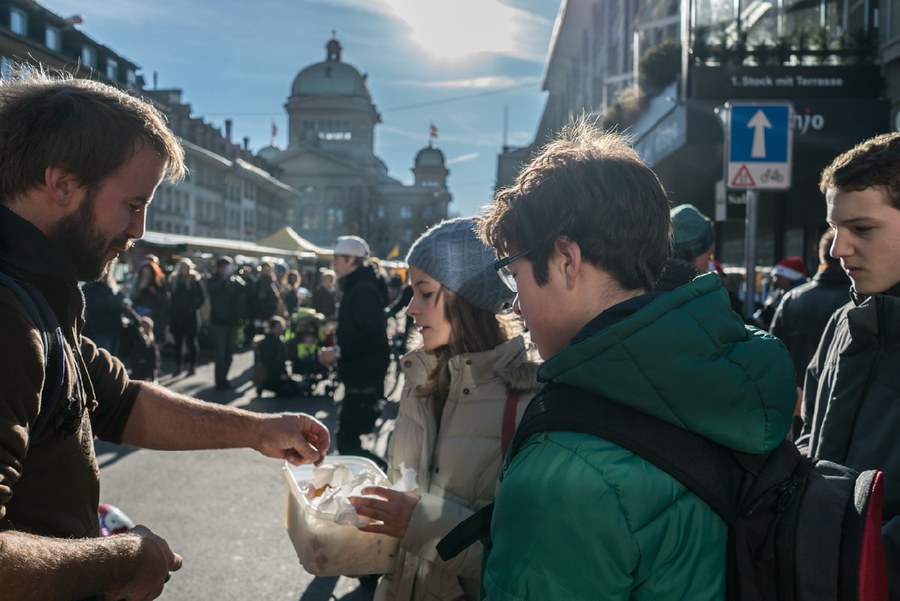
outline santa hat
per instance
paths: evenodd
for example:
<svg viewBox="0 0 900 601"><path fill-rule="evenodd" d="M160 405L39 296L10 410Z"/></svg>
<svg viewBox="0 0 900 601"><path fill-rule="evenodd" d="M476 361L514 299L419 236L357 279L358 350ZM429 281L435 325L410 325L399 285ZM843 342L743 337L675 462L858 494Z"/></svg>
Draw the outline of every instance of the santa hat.
<svg viewBox="0 0 900 601"><path fill-rule="evenodd" d="M793 257L788 257L780 261L773 267L772 272L773 276L781 276L792 281L803 280L808 278L806 269L800 257L795 256Z"/></svg>

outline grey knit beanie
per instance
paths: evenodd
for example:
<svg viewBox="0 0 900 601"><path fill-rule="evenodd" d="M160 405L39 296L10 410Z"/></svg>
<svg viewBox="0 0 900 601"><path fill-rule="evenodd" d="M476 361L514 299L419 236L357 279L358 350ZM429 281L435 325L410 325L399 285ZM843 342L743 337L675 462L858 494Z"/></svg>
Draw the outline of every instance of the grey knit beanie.
<svg viewBox="0 0 900 601"><path fill-rule="evenodd" d="M411 247L406 259L407 263L420 269L449 289L458 294L477 307L497 314L507 302L511 302L515 295L502 281L493 267L496 258L493 249L482 242L474 231L475 222L474 218L459 218L444 221L425 232Z"/></svg>
<svg viewBox="0 0 900 601"><path fill-rule="evenodd" d="M714 227L712 221L704 215L694 206L690 204L684 204L676 207L671 210L672 235L675 257L688 261L692 261L710 248L714 242Z"/></svg>

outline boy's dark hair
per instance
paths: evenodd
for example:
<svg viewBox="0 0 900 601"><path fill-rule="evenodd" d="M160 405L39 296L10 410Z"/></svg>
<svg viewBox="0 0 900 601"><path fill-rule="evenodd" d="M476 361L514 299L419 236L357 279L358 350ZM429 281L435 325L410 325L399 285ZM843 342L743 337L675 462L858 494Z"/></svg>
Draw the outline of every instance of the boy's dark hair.
<svg viewBox="0 0 900 601"><path fill-rule="evenodd" d="M865 141L836 157L832 163L823 170L820 181L820 189L824 194L831 188L842 191L859 191L869 188L880 188L886 193L888 205L900 210L900 131L876 136Z"/></svg>
<svg viewBox="0 0 900 601"><path fill-rule="evenodd" d="M527 250L537 283L542 285L548 281L548 261L553 253L556 240L565 237L577 243L585 260L609 273L627 290L652 290L670 254L670 225L669 204L658 178L644 163L622 135L603 132L584 118L562 130L556 139L546 144L519 174L514 184L498 192L494 203L480 221L479 231L483 239L501 254L509 254L512 249Z"/></svg>
<svg viewBox="0 0 900 601"><path fill-rule="evenodd" d="M174 184L186 174L182 145L166 125L165 117L150 104L117 88L91 80L77 79L66 73L50 74L41 69L22 70L10 79L0 82L0 203L8 203L26 193L30 188L43 182L46 168L51 166L63 168L77 177L80 184L89 187L95 186L122 166L146 143L153 147L166 162L166 177Z"/></svg>

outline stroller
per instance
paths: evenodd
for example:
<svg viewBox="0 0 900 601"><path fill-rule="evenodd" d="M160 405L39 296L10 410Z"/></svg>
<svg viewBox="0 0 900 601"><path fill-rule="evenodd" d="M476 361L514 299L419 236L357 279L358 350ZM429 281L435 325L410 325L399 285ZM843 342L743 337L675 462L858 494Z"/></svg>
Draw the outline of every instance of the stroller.
<svg viewBox="0 0 900 601"><path fill-rule="evenodd" d="M317 357L323 346L328 346L331 335L327 326L325 316L311 308L299 307L291 316L289 329L285 332L285 340L288 346L288 358L292 366L292 374L301 377L300 394L311 397L322 382L322 393L326 396L332 396L339 384L334 370L322 364Z"/></svg>

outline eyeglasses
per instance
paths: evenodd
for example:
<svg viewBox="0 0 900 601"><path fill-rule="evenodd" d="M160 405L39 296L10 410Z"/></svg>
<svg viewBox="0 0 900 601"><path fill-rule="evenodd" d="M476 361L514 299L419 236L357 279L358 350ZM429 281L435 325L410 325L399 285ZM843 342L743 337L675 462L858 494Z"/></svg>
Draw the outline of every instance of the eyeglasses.
<svg viewBox="0 0 900 601"><path fill-rule="evenodd" d="M529 251L525 249L498 260L494 263L494 267L501 279L509 289L515 292L517 291L516 282L512 274L508 269L508 266L513 262L527 255Z"/></svg>

